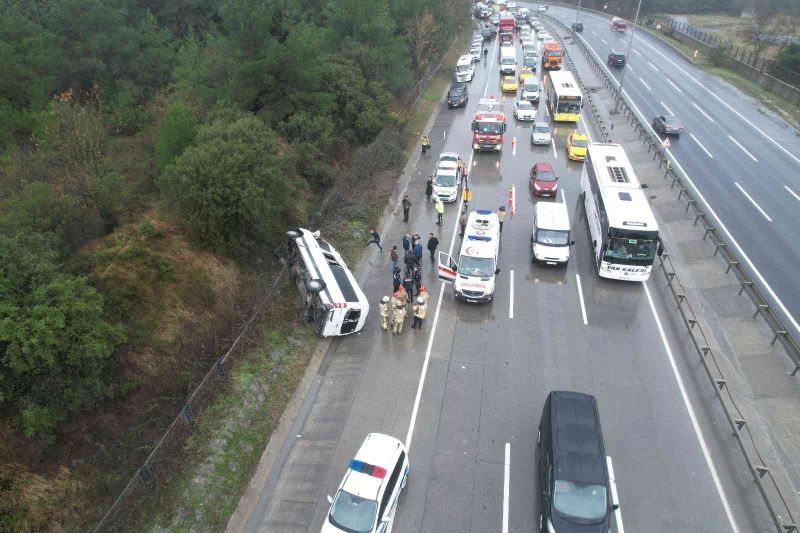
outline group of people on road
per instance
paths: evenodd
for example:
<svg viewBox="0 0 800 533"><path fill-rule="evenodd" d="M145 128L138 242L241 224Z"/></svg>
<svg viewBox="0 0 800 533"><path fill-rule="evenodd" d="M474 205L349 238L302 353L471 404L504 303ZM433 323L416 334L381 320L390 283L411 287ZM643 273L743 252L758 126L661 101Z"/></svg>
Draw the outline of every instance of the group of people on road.
<svg viewBox="0 0 800 533"><path fill-rule="evenodd" d="M409 293L402 284L393 294L391 298L388 296L384 296L379 304L379 312L381 323L381 327L383 331L391 330L393 334L401 334L408 311L407 307L409 303L413 301L411 308L411 313L413 318L412 329L422 329L423 324L426 317L429 296L425 286L420 286L415 300L409 296Z"/></svg>

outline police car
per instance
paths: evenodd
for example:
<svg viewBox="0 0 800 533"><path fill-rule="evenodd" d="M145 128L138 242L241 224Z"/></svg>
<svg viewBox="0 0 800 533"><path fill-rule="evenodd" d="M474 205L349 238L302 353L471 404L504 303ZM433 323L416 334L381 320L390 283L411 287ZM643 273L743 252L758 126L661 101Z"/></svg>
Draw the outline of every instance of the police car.
<svg viewBox="0 0 800 533"><path fill-rule="evenodd" d="M320 533L332 533L336 532L381 533L389 531L397 506L400 493L406 485L409 471L409 462L404 444L396 438L381 433L369 433L349 467L334 497L327 496L331 506Z"/></svg>
<svg viewBox="0 0 800 533"><path fill-rule="evenodd" d="M451 256L443 252L439 252L438 261L438 276L441 280L454 282L454 299L474 303L492 302L494 293L496 275L500 273L497 263L499 251L499 216L491 210L479 209L469 214L458 261L453 260Z"/></svg>
<svg viewBox="0 0 800 533"><path fill-rule="evenodd" d="M434 196L444 202L454 202L458 199L458 194L461 182L461 161L457 153L451 152L445 152L440 155L434 175L433 186L433 192Z"/></svg>

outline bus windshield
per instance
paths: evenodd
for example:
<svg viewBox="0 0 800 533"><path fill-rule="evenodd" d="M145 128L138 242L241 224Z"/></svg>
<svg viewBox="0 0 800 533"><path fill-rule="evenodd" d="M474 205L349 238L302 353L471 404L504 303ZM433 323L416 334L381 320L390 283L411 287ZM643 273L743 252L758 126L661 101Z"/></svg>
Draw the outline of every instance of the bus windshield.
<svg viewBox="0 0 800 533"><path fill-rule="evenodd" d="M563 98L558 100L556 110L556 112L561 113L580 113L580 99L570 100L564 100Z"/></svg>
<svg viewBox="0 0 800 533"><path fill-rule="evenodd" d="M618 263L645 264L652 264L657 250L657 240L634 239L618 237L613 237L609 239L609 244L605 253L605 258L611 262Z"/></svg>

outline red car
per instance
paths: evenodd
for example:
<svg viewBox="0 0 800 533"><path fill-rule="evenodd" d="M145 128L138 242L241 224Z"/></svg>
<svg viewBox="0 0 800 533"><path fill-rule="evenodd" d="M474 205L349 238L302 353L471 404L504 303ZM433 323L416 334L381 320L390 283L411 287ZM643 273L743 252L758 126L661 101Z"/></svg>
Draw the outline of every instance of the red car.
<svg viewBox="0 0 800 533"><path fill-rule="evenodd" d="M534 165L530 173L530 186L534 195L541 196L555 196L557 191L557 185L558 179L550 163L541 162Z"/></svg>

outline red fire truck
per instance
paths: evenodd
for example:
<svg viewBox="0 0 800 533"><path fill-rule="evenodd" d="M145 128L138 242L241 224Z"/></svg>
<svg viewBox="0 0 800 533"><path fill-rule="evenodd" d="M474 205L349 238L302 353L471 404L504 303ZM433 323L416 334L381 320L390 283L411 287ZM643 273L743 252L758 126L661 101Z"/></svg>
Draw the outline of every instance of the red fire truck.
<svg viewBox="0 0 800 533"><path fill-rule="evenodd" d="M506 34L510 34L513 41L513 35L516 28L516 21L513 14L506 12L501 12L498 25L499 34L501 37Z"/></svg>
<svg viewBox="0 0 800 533"><path fill-rule="evenodd" d="M493 97L481 98L471 126L473 134L472 139L473 150L478 151L501 151L503 143L503 135L506 129L505 114L500 103Z"/></svg>

